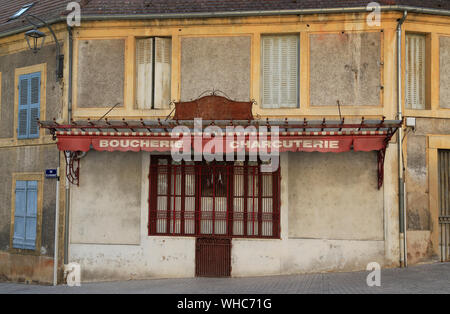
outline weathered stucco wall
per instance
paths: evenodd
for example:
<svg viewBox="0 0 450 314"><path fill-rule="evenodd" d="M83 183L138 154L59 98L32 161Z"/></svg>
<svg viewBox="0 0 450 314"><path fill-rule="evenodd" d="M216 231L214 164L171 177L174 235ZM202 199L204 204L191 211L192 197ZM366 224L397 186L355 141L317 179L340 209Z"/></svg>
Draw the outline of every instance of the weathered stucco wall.
<svg viewBox="0 0 450 314"><path fill-rule="evenodd" d="M416 118L416 127L415 131L409 133L406 137L407 152L406 177L405 175L406 185L407 225L408 257L410 264L421 262L428 261L434 258L432 245L430 241L430 234L433 227L430 214L429 199L429 186L427 156L426 150L427 146L427 135L434 134L450 134L450 124L447 119Z"/></svg>
<svg viewBox="0 0 450 314"><path fill-rule="evenodd" d="M364 240L383 240L383 191L377 189L377 155L373 152L349 152L336 154L310 153L293 153L289 155L289 172L297 174L289 176L289 186L297 188L290 189L289 200L289 237L329 239Z"/></svg>
<svg viewBox="0 0 450 314"><path fill-rule="evenodd" d="M12 208L11 200L12 190L12 174L15 172L21 173L30 172L39 172L43 173L46 169L53 169L58 167L58 151L54 145L42 147L36 146L13 148L0 148L0 201L0 251L8 251L10 247L11 212ZM53 256L54 244L54 218L56 199L56 180L45 179L44 182L44 197L42 215L42 239L41 254L47 256Z"/></svg>
<svg viewBox="0 0 450 314"><path fill-rule="evenodd" d="M450 36L441 36L440 39L440 108L450 108L450 87L449 89L450 83Z"/></svg>
<svg viewBox="0 0 450 314"><path fill-rule="evenodd" d="M77 107L82 108L111 107L119 103L118 107L123 106L124 100L125 40L119 39L112 39L110 40L80 40L78 48L77 90Z"/></svg>
<svg viewBox="0 0 450 314"><path fill-rule="evenodd" d="M80 187L72 186L70 195L73 200L71 207L71 243L129 244L139 244L140 236L140 213L141 209L140 202L141 154L134 153L108 152L101 152L91 151L81 160L80 169Z"/></svg>
<svg viewBox="0 0 450 314"><path fill-rule="evenodd" d="M297 227L290 223L289 210L299 202L291 196L305 189L304 185L291 185L299 176L297 159L305 162L304 154L298 154L300 158L292 157L287 153L281 153L282 180L281 185L281 239L232 239L232 276L255 276L273 274L288 274L337 270L342 271L363 270L369 262L378 262L382 265L394 265L398 255L398 235L395 222L383 222L383 208L380 216L377 206L371 209L376 213L377 220L373 222L370 214L363 208L360 213L351 213L357 217L347 217L348 221L359 223L369 231L362 233L362 238L354 240L338 239L315 239L290 237L291 229ZM147 225L148 221L148 177L150 158L148 153L140 153L142 157L141 176L135 176L135 180L140 182L140 213L139 242L135 245L122 245L82 244L70 243L70 260L82 264L82 281L152 278L191 277L195 276L195 237L149 237ZM361 177L355 176L359 184L364 184L366 172L373 176L369 181L371 189L376 189L376 157L369 153L354 154L347 163L357 163L356 168L368 167ZM396 220L395 195L388 194L395 189L396 181L387 179L385 192L381 191L381 204L383 204L383 193L387 193L385 216ZM77 194L72 196L72 208L86 212L91 210L80 205L85 194ZM387 169L391 171L396 147L388 149L387 162ZM82 185L92 180L93 175L82 173ZM386 240L383 239L383 223L391 229L386 232ZM367 192L356 190L355 194L362 199ZM343 205L339 203L332 206L335 211L342 209ZM128 161L122 160L122 168L127 168ZM320 165L327 162L333 163L338 161L321 160ZM328 154L332 160L340 154ZM350 185L344 179L341 185ZM311 153L311 160L318 158ZM372 201L369 191L368 204ZM100 157L111 153L99 153ZM370 235L375 239L365 240ZM378 233L381 228L381 240ZM319 223L318 228L324 229ZM130 177L126 182L132 182ZM374 223L375 227L368 225ZM350 184L352 189L356 188ZM375 200L378 207L379 202Z"/></svg>
<svg viewBox="0 0 450 314"><path fill-rule="evenodd" d="M181 42L181 101L189 101L196 98L205 91L216 89L222 91L232 99L243 101L250 101L250 73L251 37L247 36L235 36L231 37L221 37L183 38Z"/></svg>
<svg viewBox="0 0 450 314"><path fill-rule="evenodd" d="M185 277L193 277L195 273L195 238L173 237L148 237L148 198L149 184L148 180L150 160L150 155L146 153L137 153L141 161L140 171L139 175L135 175L133 181L139 185L138 189L140 194L139 201L140 208L139 212L140 224L135 230L130 230L131 233L138 232L138 242L134 245L124 245L78 244L71 243L69 253L70 260L81 264L83 281L91 281L125 279ZM86 212L84 208L78 205L84 195L73 195L71 200L72 208L77 208ZM122 162L121 167L126 169L129 162L126 157ZM87 172L84 178L85 182L91 180L91 176ZM129 176L126 181L133 185L132 180ZM113 180L118 180L117 172L110 172L117 175ZM100 157L111 153L99 153ZM117 153L127 156L131 153ZM73 220L70 225L74 226ZM120 219L117 215L115 219ZM121 232L124 236L128 235Z"/></svg>
<svg viewBox="0 0 450 314"><path fill-rule="evenodd" d="M29 50L9 55L0 56L0 72L2 72L1 81L1 88L0 138L12 138L14 135L14 121L18 118L14 116L15 90L15 69L39 64L46 63L47 65L46 105L46 117L50 119L57 118L61 118L63 114L62 103L62 86L56 80L56 57L55 59L56 51L55 45L46 46L36 54ZM61 49L65 49L64 48L61 42Z"/></svg>
<svg viewBox="0 0 450 314"><path fill-rule="evenodd" d="M30 255L10 253L10 240L12 205L12 177L13 173L37 172L43 173L46 169L54 169L58 167L58 151L55 145L49 145L45 146L32 146L8 148L0 148L0 248L0 280L16 281L34 283L51 283L53 276L54 234L56 198L56 179L44 179L43 186L43 198L41 238L41 249L34 255Z"/></svg>
<svg viewBox="0 0 450 314"><path fill-rule="evenodd" d="M368 32L367 33L317 34L310 35L310 105L315 106L335 106L338 99L341 105L347 106L375 106L380 105L381 65L381 32Z"/></svg>

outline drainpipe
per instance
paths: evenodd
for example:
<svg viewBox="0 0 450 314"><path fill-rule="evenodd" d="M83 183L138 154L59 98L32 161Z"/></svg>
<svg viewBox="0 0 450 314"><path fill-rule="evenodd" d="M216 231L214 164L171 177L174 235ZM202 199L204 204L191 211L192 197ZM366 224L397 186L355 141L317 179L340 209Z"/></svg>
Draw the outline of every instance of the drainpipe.
<svg viewBox="0 0 450 314"><path fill-rule="evenodd" d="M406 225L406 209L405 186L404 172L403 155L403 129L400 127L398 131L398 166L399 188L399 220L400 242L400 246L403 250L400 249L400 265L407 268L407 244L406 240L407 236ZM397 75L398 85L397 89L398 99L398 119L403 120L402 105L402 26L406 19L408 12L405 10L402 18L398 21L397 32Z"/></svg>
<svg viewBox="0 0 450 314"><path fill-rule="evenodd" d="M56 198L55 219L55 229L54 250L54 258L53 279L53 285L56 286L58 281L58 275L57 277L58 269L58 257L59 235L59 213L60 209L59 205L60 195L60 167L58 166L57 169L57 173L56 194ZM60 154L58 154L58 164L59 166L60 162Z"/></svg>
<svg viewBox="0 0 450 314"><path fill-rule="evenodd" d="M65 182L65 235L64 240L64 264L68 264L69 244L69 230L70 198L70 184L66 175ZM73 79L72 81L73 65L73 45L72 28L68 25L69 45L68 53L69 55L69 64L68 87L68 123L70 123L72 118L72 87Z"/></svg>

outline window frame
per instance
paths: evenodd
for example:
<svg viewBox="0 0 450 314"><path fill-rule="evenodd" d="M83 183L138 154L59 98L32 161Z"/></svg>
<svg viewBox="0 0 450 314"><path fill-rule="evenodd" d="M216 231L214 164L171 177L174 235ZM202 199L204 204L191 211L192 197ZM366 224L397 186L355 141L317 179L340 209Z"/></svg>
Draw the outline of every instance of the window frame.
<svg viewBox="0 0 450 314"><path fill-rule="evenodd" d="M261 102L260 106L261 110L301 110L301 80L301 33L265 33L260 35L260 66L260 95L259 95ZM296 106L294 107L285 106L271 107L266 107L263 105L264 83L264 46L263 42L265 37L290 37L296 37L297 41L297 54L296 58L297 64L296 89Z"/></svg>
<svg viewBox="0 0 450 314"><path fill-rule="evenodd" d="M217 212L226 213L226 220L222 219L215 220L214 209L212 218L200 218L202 211L198 206L202 201L203 194L200 186L203 182L203 177L199 180L198 166L208 168L198 162L188 165L183 161L175 166L181 169L172 174L172 157L165 155L152 155L150 159L149 184L149 199L148 236L192 237L229 238L280 239L281 235L281 172L280 168L269 177L272 179L271 196L264 195L263 188L259 183L255 186L256 182L263 182L262 175L268 175L259 171L253 178L253 188L257 188L255 196L248 191L249 175L249 169L255 169L261 166L260 162L253 166L248 165L249 162L243 162L242 166L233 165L231 174L227 173L235 178L235 172L238 167L242 168L243 187L244 191L242 195L236 195L226 196L227 210ZM186 195L186 188L185 181L180 181L181 191L175 194L175 199L180 198L180 209L172 211L176 214L171 216L172 210L169 205L164 209L157 210L157 196L165 196L168 203L174 200L172 193L173 187L171 180L179 175L183 178L187 167L194 167L194 173L190 172L195 177L194 184L194 195ZM195 217L193 223L193 233L186 233L185 223L192 220L185 219L185 200L194 197L195 201L195 212L190 211L191 216ZM158 169L158 160L166 160L168 166L161 165L168 168L165 189L167 194L158 194L159 182L157 178L160 173ZM272 203L271 220L263 220L264 209L262 209L263 199L270 199ZM163 224L167 224L166 232L157 232L158 212L166 212L170 213L169 218L163 218ZM272 225L272 233L269 237L263 235L264 229L262 225L264 221L270 221ZM225 221L225 233L214 233L214 226L220 221ZM202 233L200 229L202 224L211 221L212 233ZM234 234L234 222L242 222L242 234ZM236 199L242 199L242 211L235 211L233 205ZM180 224L180 232L170 231L170 225L174 224L178 219ZM248 211L248 202L253 199L252 211ZM252 235L248 232L248 223L253 224ZM242 220L233 218L236 213L240 213ZM232 183L226 185L234 191L234 179ZM258 224L258 234L255 235L255 223ZM255 198L259 207L254 208L255 204ZM248 220L251 215L253 221Z"/></svg>
<svg viewBox="0 0 450 314"><path fill-rule="evenodd" d="M403 91L404 95L403 99L404 105L405 110L416 111L422 111L431 110L431 60L432 56L431 47L431 33L425 33L410 31L405 31L404 48L404 76L403 81L404 87ZM408 104L407 100L408 98L407 92L408 88L408 67L409 63L408 52L408 36L423 36L425 40L424 63L425 70L424 71L424 104L423 108L414 108Z"/></svg>
<svg viewBox="0 0 450 314"><path fill-rule="evenodd" d="M11 198L11 219L9 252L14 254L29 255L40 255L41 250L42 234L42 221L43 201L44 179L44 173L12 173ZM13 247L14 228L15 221L16 187L16 181L37 181L37 207L36 230L36 241L34 250L28 249L21 249Z"/></svg>

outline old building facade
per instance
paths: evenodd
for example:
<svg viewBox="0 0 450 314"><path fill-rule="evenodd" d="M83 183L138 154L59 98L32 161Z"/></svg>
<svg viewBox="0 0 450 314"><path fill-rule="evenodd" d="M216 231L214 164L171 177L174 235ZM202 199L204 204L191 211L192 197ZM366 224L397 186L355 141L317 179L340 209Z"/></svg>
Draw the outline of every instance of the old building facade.
<svg viewBox="0 0 450 314"><path fill-rule="evenodd" d="M50 39L36 55L29 50L19 26L0 33L0 120L0 168L1 174L0 277L10 280L52 281L55 235L56 181L44 178L45 169L61 167L58 262L79 262L83 281L196 276L252 276L330 271L364 270L370 261L389 267L448 259L449 245L448 205L450 132L449 94L450 22L448 4L414 1L382 6L380 24L368 22L367 1L355 1L354 7L340 7L334 3L304 4L281 1L272 8L248 4L190 8L136 5L128 7L114 0L107 9L94 0L81 2L81 26L67 27L64 14L50 19L64 53L64 78L55 78L55 45ZM272 173L261 173L258 161L246 161L210 162L200 159L189 162L175 162L170 154L170 136L176 124L193 123L193 117L181 109L198 107L197 116L224 128L224 123L242 126L271 124L282 127L279 169ZM34 77L40 78L40 134L23 139L20 133L21 80L29 80L31 92ZM24 183L36 197L36 225L34 246L17 249L18 196ZM221 110L219 106L229 107L250 105L250 112ZM11 6L10 16L26 3ZM397 132L403 118L409 118Z"/></svg>

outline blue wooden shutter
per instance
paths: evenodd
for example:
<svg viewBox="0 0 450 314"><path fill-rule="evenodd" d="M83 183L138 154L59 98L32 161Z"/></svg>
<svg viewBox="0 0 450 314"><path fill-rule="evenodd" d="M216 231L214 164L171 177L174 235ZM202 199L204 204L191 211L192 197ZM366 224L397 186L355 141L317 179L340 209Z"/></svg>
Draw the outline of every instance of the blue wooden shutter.
<svg viewBox="0 0 450 314"><path fill-rule="evenodd" d="M41 72L19 76L19 95L18 137L19 139L34 138L39 138L39 129L37 121L40 117L40 108Z"/></svg>
<svg viewBox="0 0 450 314"><path fill-rule="evenodd" d="M13 248L34 250L36 246L37 207L37 189L38 185L37 181L16 181L15 200L14 234L13 237Z"/></svg>
<svg viewBox="0 0 450 314"><path fill-rule="evenodd" d="M34 250L36 247L36 238L37 216L37 193L38 185L37 181L27 181L27 202L26 223L24 249Z"/></svg>
<svg viewBox="0 0 450 314"><path fill-rule="evenodd" d="M30 75L22 75L19 79L19 95L18 118L18 130L17 128L18 135L18 139L24 139L28 137L28 127L29 105L29 99Z"/></svg>
<svg viewBox="0 0 450 314"><path fill-rule="evenodd" d="M40 96L41 76L40 72L30 75L30 94L29 117L28 138L39 138L39 127L37 121L40 117Z"/></svg>

